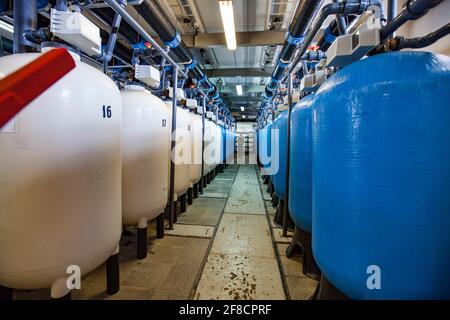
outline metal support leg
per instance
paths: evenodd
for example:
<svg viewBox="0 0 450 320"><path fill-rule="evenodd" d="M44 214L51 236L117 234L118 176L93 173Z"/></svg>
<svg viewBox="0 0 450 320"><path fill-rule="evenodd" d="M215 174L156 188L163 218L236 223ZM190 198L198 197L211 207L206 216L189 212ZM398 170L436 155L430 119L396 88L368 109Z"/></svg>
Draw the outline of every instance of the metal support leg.
<svg viewBox="0 0 450 320"><path fill-rule="evenodd" d="M191 188L189 188L187 192L187 203L188 205L192 205L193 203L194 193L193 189L195 188L193 187Z"/></svg>
<svg viewBox="0 0 450 320"><path fill-rule="evenodd" d="M145 259L147 256L147 228L138 228L137 231L137 259Z"/></svg>
<svg viewBox="0 0 450 320"><path fill-rule="evenodd" d="M183 194L180 198L180 214L183 213L185 213L187 209L187 194Z"/></svg>
<svg viewBox="0 0 450 320"><path fill-rule="evenodd" d="M120 275L119 258L119 254L117 250L117 253L116 253L109 257L107 261L106 262L106 273L107 289L106 291L108 295L112 295L116 293L120 290Z"/></svg>
<svg viewBox="0 0 450 320"><path fill-rule="evenodd" d="M275 226L282 227L283 221L283 215L285 203L284 200L280 199L279 200L278 206L274 219Z"/></svg>
<svg viewBox="0 0 450 320"><path fill-rule="evenodd" d="M275 208L278 206L279 200L278 196L275 193L272 198L272 207Z"/></svg>
<svg viewBox="0 0 450 320"><path fill-rule="evenodd" d="M174 201L173 204L173 222L176 223L177 223L179 212L179 201Z"/></svg>
<svg viewBox="0 0 450 320"><path fill-rule="evenodd" d="M157 231L156 237L157 239L161 239L164 238L165 220L165 213L162 213L157 217L156 222L156 233Z"/></svg>
<svg viewBox="0 0 450 320"><path fill-rule="evenodd" d="M199 197L199 189L200 183L196 183L195 185L194 183L193 190L193 198L195 199Z"/></svg>
<svg viewBox="0 0 450 320"><path fill-rule="evenodd" d="M289 259L290 258L294 255L295 252L302 253L301 245L300 240L301 240L300 229L296 226L295 225L294 235L290 244L286 249L286 255Z"/></svg>
<svg viewBox="0 0 450 320"><path fill-rule="evenodd" d="M283 216L283 224L282 222L283 229L283 233L282 233L284 237L288 237L287 236L288 229L289 230L293 231L295 225L290 215L290 214L288 206L285 199L285 202Z"/></svg>

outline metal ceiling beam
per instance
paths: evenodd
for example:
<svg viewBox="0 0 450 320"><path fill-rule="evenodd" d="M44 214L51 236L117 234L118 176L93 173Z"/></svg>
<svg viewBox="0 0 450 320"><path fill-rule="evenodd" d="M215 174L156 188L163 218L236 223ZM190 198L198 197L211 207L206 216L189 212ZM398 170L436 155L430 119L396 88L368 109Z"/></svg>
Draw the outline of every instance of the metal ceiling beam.
<svg viewBox="0 0 450 320"><path fill-rule="evenodd" d="M285 38L286 31L255 31L251 32L237 32L236 36L237 46L253 46L276 45L283 45ZM188 48L204 48L213 47L226 46L225 33L201 33L197 35L185 35L181 37Z"/></svg>
<svg viewBox="0 0 450 320"><path fill-rule="evenodd" d="M222 69L204 69L203 71L209 78L228 77L236 77L240 76L245 77L271 77L271 70L269 70L258 68L224 68Z"/></svg>

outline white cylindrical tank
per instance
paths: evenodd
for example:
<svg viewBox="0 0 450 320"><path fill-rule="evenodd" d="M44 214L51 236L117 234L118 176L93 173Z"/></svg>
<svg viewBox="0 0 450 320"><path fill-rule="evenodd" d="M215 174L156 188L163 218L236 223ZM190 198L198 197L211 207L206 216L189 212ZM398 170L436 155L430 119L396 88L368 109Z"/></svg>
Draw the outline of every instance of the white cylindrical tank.
<svg viewBox="0 0 450 320"><path fill-rule="evenodd" d="M191 149L191 158L190 177L191 183L190 187L199 181L202 175L201 169L202 159L202 117L193 113L189 113L191 120L191 134L192 138Z"/></svg>
<svg viewBox="0 0 450 320"><path fill-rule="evenodd" d="M205 175L209 173L213 168L214 166L215 144L214 140L215 136L214 124L209 120L205 118L205 134L204 138L205 142L204 159L204 167L203 174Z"/></svg>
<svg viewBox="0 0 450 320"><path fill-rule="evenodd" d="M215 128L215 137L216 135L215 144L215 150L214 167L216 167L221 163L221 159L222 151L223 146L222 130L220 126L216 124L214 124Z"/></svg>
<svg viewBox="0 0 450 320"><path fill-rule="evenodd" d="M175 141L176 143L174 153L172 157L175 162L175 180L174 187L175 199L184 194L185 194L190 186L191 168L190 164L191 154L191 117L189 111L179 107L177 110L177 127L175 137Z"/></svg>
<svg viewBox="0 0 450 320"><path fill-rule="evenodd" d="M141 86L129 85L122 92L122 195L123 225L130 225L137 224L141 219L152 220L165 210L167 202L169 171L168 165L170 150L170 109L164 102Z"/></svg>
<svg viewBox="0 0 450 320"><path fill-rule="evenodd" d="M98 267L111 255L117 252L121 233L122 218L121 207L121 158L120 151L121 95L114 82L98 70L83 63L74 55L77 67L32 102L4 128L0 130L0 285L15 289L36 289L52 287L52 291L64 290L67 267L74 265L79 267L83 276ZM36 59L40 54L18 54L0 58L0 79ZM63 287L55 289L58 283Z"/></svg>

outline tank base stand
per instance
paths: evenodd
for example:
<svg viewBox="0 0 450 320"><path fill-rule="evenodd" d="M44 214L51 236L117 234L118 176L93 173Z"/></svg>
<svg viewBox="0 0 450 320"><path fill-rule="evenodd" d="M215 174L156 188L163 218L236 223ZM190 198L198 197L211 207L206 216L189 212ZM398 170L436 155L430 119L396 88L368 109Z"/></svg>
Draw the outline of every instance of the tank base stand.
<svg viewBox="0 0 450 320"><path fill-rule="evenodd" d="M107 288L106 291L108 295L112 295L116 293L120 290L120 276L119 257L119 253L118 253L109 257L106 262L106 284Z"/></svg>
<svg viewBox="0 0 450 320"><path fill-rule="evenodd" d="M271 196L274 192L274 187L272 182L270 181L269 181L267 189L267 194L268 192Z"/></svg>
<svg viewBox="0 0 450 320"><path fill-rule="evenodd" d="M137 228L137 259L145 259L147 256L147 228Z"/></svg>
<svg viewBox="0 0 450 320"><path fill-rule="evenodd" d="M207 184L208 174L207 174L202 177L202 181L203 187L202 185L202 190L201 190L203 194L203 189L207 187Z"/></svg>
<svg viewBox="0 0 450 320"><path fill-rule="evenodd" d="M269 178L266 174L264 177L263 175L263 184L268 184L269 182Z"/></svg>
<svg viewBox="0 0 450 320"><path fill-rule="evenodd" d="M161 213L156 219L156 238L158 239L160 239L164 238L164 233L165 225L164 227L165 221L165 213Z"/></svg>
<svg viewBox="0 0 450 320"><path fill-rule="evenodd" d="M194 184L193 189L193 198L195 199L199 197L199 183L195 183L197 184Z"/></svg>
<svg viewBox="0 0 450 320"><path fill-rule="evenodd" d="M217 168L214 168L211 173L211 180L212 182L215 178L217 174Z"/></svg>
<svg viewBox="0 0 450 320"><path fill-rule="evenodd" d="M180 196L180 213L185 213L187 209L187 195L186 193Z"/></svg>
<svg viewBox="0 0 450 320"><path fill-rule="evenodd" d="M291 217L287 204L284 205L283 220L282 224L283 228L283 236L287 236L287 232L288 230L293 232L294 230L295 225Z"/></svg>
<svg viewBox="0 0 450 320"><path fill-rule="evenodd" d="M339 290L322 274L320 279L318 292L316 296L316 300L349 300L349 298L343 293Z"/></svg>
<svg viewBox="0 0 450 320"><path fill-rule="evenodd" d="M272 198L272 207L275 208L278 206L279 200L278 196L275 193Z"/></svg>
<svg viewBox="0 0 450 320"><path fill-rule="evenodd" d="M282 227L283 223L283 219L284 209L285 204L284 200L280 199L279 200L279 201L275 216L273 222L274 220L274 224L279 227Z"/></svg>
<svg viewBox="0 0 450 320"><path fill-rule="evenodd" d="M177 223L177 221L179 213L179 207L178 202L180 201L174 201L173 204L173 223Z"/></svg>
<svg viewBox="0 0 450 320"><path fill-rule="evenodd" d="M13 300L13 289L2 286L0 286L0 301L6 301Z"/></svg>
<svg viewBox="0 0 450 320"><path fill-rule="evenodd" d="M287 257L290 258L296 253L298 253L302 254L302 248L300 242L301 239L300 230L297 226L295 226L294 233L292 240L288 247L287 247L285 252Z"/></svg>
<svg viewBox="0 0 450 320"><path fill-rule="evenodd" d="M301 245L303 254L302 264L303 266L303 273L309 277L319 281L321 274L321 272L315 261L312 250L311 233L305 231L301 229L296 227L295 230L295 234L294 238L298 237L298 242Z"/></svg>
<svg viewBox="0 0 450 320"><path fill-rule="evenodd" d="M187 203L188 205L192 205L193 204L193 200L194 196L193 187L191 188L189 188L187 192Z"/></svg>
<svg viewBox="0 0 450 320"><path fill-rule="evenodd" d="M209 184L211 183L211 172L209 172L206 176L206 183Z"/></svg>

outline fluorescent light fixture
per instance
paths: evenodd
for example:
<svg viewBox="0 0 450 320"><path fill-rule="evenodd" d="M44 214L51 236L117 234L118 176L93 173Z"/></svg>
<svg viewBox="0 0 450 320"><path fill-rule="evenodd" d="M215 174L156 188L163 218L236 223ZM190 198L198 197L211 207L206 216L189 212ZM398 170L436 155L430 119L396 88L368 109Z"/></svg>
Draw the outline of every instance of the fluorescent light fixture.
<svg viewBox="0 0 450 320"><path fill-rule="evenodd" d="M240 107L240 108L243 113L245 111L245 107L243 106Z"/></svg>
<svg viewBox="0 0 450 320"><path fill-rule="evenodd" d="M236 41L236 36L234 18L233 4L232 1L219 1L219 4L222 21L225 35L228 49L231 50L236 50L237 46Z"/></svg>
<svg viewBox="0 0 450 320"><path fill-rule="evenodd" d="M0 21L0 29L4 30L12 34L14 31L14 27L11 25L1 20Z"/></svg>
<svg viewBox="0 0 450 320"><path fill-rule="evenodd" d="M246 115L242 115L242 118L245 119L246 117Z"/></svg>
<svg viewBox="0 0 450 320"><path fill-rule="evenodd" d="M236 91L239 97L240 96L243 94L243 90L242 85L236 85Z"/></svg>

